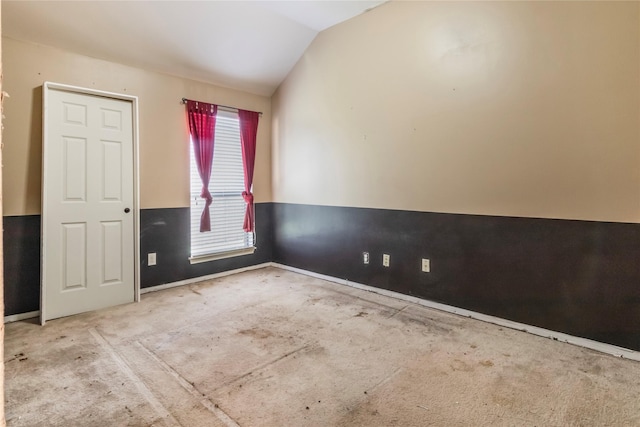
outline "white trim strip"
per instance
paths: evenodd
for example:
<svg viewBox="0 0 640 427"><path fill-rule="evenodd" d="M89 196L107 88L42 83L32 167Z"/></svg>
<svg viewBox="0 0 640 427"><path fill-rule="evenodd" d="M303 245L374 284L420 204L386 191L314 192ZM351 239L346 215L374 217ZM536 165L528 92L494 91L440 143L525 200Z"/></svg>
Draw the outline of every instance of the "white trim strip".
<svg viewBox="0 0 640 427"><path fill-rule="evenodd" d="M256 248L252 245L251 247L235 250L218 253L195 256L189 258L190 264L195 264L217 260L252 254L255 252Z"/></svg>
<svg viewBox="0 0 640 427"><path fill-rule="evenodd" d="M142 294L168 289L181 286L218 278L249 271L263 268L271 266L271 262L264 263L241 268L212 274L174 282L140 289Z"/></svg>
<svg viewBox="0 0 640 427"><path fill-rule="evenodd" d="M532 334L538 336L586 348L614 356L636 361L640 361L640 352L609 344L570 335L500 318L423 299L342 279L272 262L268 262L242 268L184 280L141 289L142 294L163 290L249 271L269 267L274 267L331 282L371 292L438 310ZM4 322L8 323L32 318L40 316L39 310L31 312L5 316Z"/></svg>
<svg viewBox="0 0 640 427"><path fill-rule="evenodd" d="M615 356L640 362L640 352L596 341L521 323L443 304L415 297L346 280L276 263L270 264L275 267L313 277L367 291L394 298L442 311L516 330L582 347Z"/></svg>
<svg viewBox="0 0 640 427"><path fill-rule="evenodd" d="M33 318L37 318L41 315L39 309L38 311L34 311L10 315L4 317L4 323L10 323L18 321L25 320Z"/></svg>
<svg viewBox="0 0 640 427"><path fill-rule="evenodd" d="M264 263L255 265L213 274L160 285L141 289L139 293L143 294L195 283L206 280L208 280L258 269L272 266L273 262ZM5 324L39 317L41 311L36 311L28 312L5 316L4 321Z"/></svg>

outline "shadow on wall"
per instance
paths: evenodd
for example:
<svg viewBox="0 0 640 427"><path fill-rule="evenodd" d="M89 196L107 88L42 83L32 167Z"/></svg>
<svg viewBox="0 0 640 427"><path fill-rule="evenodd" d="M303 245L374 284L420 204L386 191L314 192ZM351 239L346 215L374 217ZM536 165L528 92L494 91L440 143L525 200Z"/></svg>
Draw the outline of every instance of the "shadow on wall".
<svg viewBox="0 0 640 427"><path fill-rule="evenodd" d="M3 216L4 271L4 284L5 316L35 311L39 310L40 302L41 215L35 215L9 216ZM28 159L25 172L27 178L25 194L41 196L42 140L43 113L42 86L38 86L32 90L32 96L29 135L27 141L10 141L14 144L28 144ZM27 199L23 208L29 211L29 200ZM41 204L40 198L36 205L39 211Z"/></svg>
<svg viewBox="0 0 640 427"><path fill-rule="evenodd" d="M27 182L26 195L40 195L40 199L38 202L38 210L41 210L42 185L41 181L42 177L42 163L43 125L43 88L41 86L34 88L32 94L31 126L30 124L28 159L27 168Z"/></svg>

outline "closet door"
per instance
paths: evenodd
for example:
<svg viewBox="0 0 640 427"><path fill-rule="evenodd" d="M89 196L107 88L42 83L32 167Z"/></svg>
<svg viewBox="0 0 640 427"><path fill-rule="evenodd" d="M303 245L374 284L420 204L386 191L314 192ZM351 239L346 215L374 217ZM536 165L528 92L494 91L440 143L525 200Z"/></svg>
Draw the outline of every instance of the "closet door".
<svg viewBox="0 0 640 427"><path fill-rule="evenodd" d="M133 106L130 101L45 87L45 111L43 159L43 218L42 323L47 320L134 301L135 295L134 145Z"/></svg>

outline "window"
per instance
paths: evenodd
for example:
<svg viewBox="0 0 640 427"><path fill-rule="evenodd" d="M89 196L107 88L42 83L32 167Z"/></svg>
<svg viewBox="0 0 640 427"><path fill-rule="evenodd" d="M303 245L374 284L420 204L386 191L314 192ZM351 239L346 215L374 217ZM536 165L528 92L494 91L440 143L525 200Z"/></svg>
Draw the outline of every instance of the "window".
<svg viewBox="0 0 640 427"><path fill-rule="evenodd" d="M210 206L211 232L200 233L200 219L205 202L200 196L202 186L195 162L192 145L190 149L191 219L191 263L200 262L243 254L252 253L254 249L254 233L248 233L243 230L243 224L246 204L242 196L244 188L244 177L238 113L225 111L219 109L216 120L213 162L209 190L214 200Z"/></svg>

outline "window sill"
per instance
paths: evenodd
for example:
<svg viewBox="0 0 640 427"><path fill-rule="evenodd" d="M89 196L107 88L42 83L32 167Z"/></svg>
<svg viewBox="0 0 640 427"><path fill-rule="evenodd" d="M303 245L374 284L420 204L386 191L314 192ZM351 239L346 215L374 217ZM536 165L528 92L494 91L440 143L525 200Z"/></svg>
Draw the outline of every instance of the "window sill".
<svg viewBox="0 0 640 427"><path fill-rule="evenodd" d="M201 255L192 257L189 258L190 264L195 264L212 261L235 257L238 256L253 254L256 248L254 247L250 247L237 250L212 254Z"/></svg>

